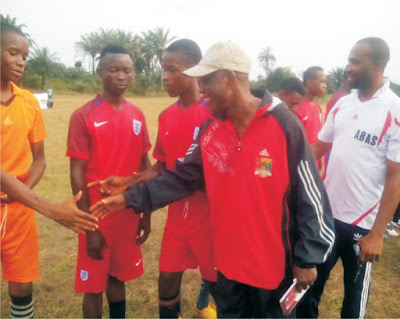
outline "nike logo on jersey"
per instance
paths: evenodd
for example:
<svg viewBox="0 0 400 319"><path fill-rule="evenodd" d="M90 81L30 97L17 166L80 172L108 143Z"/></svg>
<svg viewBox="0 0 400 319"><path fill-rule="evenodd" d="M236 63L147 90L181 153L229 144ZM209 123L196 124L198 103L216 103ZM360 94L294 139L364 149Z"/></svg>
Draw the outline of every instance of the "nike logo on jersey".
<svg viewBox="0 0 400 319"><path fill-rule="evenodd" d="M98 122L100 123L94 122L94 126L97 127L99 127L107 123L109 121L105 121L101 122Z"/></svg>
<svg viewBox="0 0 400 319"><path fill-rule="evenodd" d="M139 266L142 260L141 258L138 262L135 262L135 266Z"/></svg>
<svg viewBox="0 0 400 319"><path fill-rule="evenodd" d="M307 120L309 116L307 116L303 118L302 121L306 121Z"/></svg>
<svg viewBox="0 0 400 319"><path fill-rule="evenodd" d="M354 120L358 120L358 114L357 114L353 116L352 119Z"/></svg>
<svg viewBox="0 0 400 319"><path fill-rule="evenodd" d="M369 134L368 135L365 131L357 130L356 135L355 133L354 139L355 139L366 144L368 144L372 146L376 145L378 138L379 137Z"/></svg>

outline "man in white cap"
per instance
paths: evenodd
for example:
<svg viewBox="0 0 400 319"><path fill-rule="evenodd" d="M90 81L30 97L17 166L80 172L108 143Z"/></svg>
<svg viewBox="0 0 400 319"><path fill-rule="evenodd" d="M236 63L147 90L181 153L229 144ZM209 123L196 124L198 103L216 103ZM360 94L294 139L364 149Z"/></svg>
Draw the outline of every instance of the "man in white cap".
<svg viewBox="0 0 400 319"><path fill-rule="evenodd" d="M185 71L188 76L198 77L201 90L214 117L204 122L196 139L187 151L185 158L177 161L175 169L164 171L151 181L133 187L122 194L105 198L90 208L95 216L101 217L124 207L134 208L136 213L143 212L147 214L174 201L185 197L200 189L206 189L209 199L216 263L218 271L217 300L218 317L284 317L278 301L295 277L300 290L312 285L317 275L315 265L322 263L330 252L334 240L333 221L328 200L315 160L300 123L286 105L268 95L261 100L250 93L248 75L251 66L248 58L242 49L231 42L218 42L210 48L198 65Z"/></svg>

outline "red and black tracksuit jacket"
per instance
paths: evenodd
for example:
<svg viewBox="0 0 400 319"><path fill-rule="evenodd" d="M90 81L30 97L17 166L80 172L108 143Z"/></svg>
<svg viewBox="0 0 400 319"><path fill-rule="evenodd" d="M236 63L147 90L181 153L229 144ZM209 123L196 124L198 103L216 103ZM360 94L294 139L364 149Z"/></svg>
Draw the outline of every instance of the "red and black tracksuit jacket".
<svg viewBox="0 0 400 319"><path fill-rule="evenodd" d="M197 138L188 150L184 160L177 160L175 169L164 171L151 181L133 187L124 193L127 207L132 207L137 212L149 213L172 202L190 195L195 191L205 188L209 199L216 263L217 269L229 279L260 288L269 289L276 289L284 277L290 276L293 263L304 268L312 267L325 261L332 248L334 240L334 226L327 195L318 171L315 159L306 138L301 124L284 103L272 106L270 96L266 95L256 114L239 140L231 122L227 120L212 118L204 122Z"/></svg>

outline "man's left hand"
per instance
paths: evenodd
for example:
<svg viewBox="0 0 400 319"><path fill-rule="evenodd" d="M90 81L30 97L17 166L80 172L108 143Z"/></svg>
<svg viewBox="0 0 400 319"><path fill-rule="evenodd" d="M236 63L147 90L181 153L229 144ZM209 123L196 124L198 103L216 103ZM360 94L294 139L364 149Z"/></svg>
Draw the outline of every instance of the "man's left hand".
<svg viewBox="0 0 400 319"><path fill-rule="evenodd" d="M299 266L295 265L293 267L293 274L295 279L296 277L297 281L297 289L300 293L301 290L309 288L315 281L317 277L317 272L316 267L310 268L300 268Z"/></svg>
<svg viewBox="0 0 400 319"><path fill-rule="evenodd" d="M144 212L139 220L138 228L137 230L136 243L139 245L143 244L147 239L150 233L151 229L151 215L149 214L144 214Z"/></svg>
<svg viewBox="0 0 400 319"><path fill-rule="evenodd" d="M370 262L379 261L379 259L382 253L383 247L383 236L381 236L377 234L372 231L370 231L367 235L363 236L358 242L358 244L361 248L359 260L362 262Z"/></svg>

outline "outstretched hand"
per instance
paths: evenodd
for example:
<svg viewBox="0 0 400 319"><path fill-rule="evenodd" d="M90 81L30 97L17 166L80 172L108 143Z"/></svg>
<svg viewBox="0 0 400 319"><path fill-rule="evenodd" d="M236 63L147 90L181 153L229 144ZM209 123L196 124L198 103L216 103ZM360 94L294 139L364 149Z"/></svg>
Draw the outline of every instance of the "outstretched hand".
<svg viewBox="0 0 400 319"><path fill-rule="evenodd" d="M127 208L126 207L125 199L123 195L124 194L117 194L119 195L110 196L99 201L92 206L90 207L89 212L94 216L101 219L105 218L108 215L114 212L122 210Z"/></svg>
<svg viewBox="0 0 400 319"><path fill-rule="evenodd" d="M103 196L110 196L119 194L123 193L126 189L126 188L130 186L130 182L131 178L130 177L110 176L102 180L98 180L87 184L88 189L89 188L98 187L98 189L99 193Z"/></svg>
<svg viewBox="0 0 400 319"><path fill-rule="evenodd" d="M81 191L73 197L62 203L55 203L53 207L51 205L47 215L54 220L60 224L78 233L85 234L85 231L95 231L98 227L98 225L94 223L97 222L98 218L80 210L76 206L76 202L79 201L82 195Z"/></svg>

